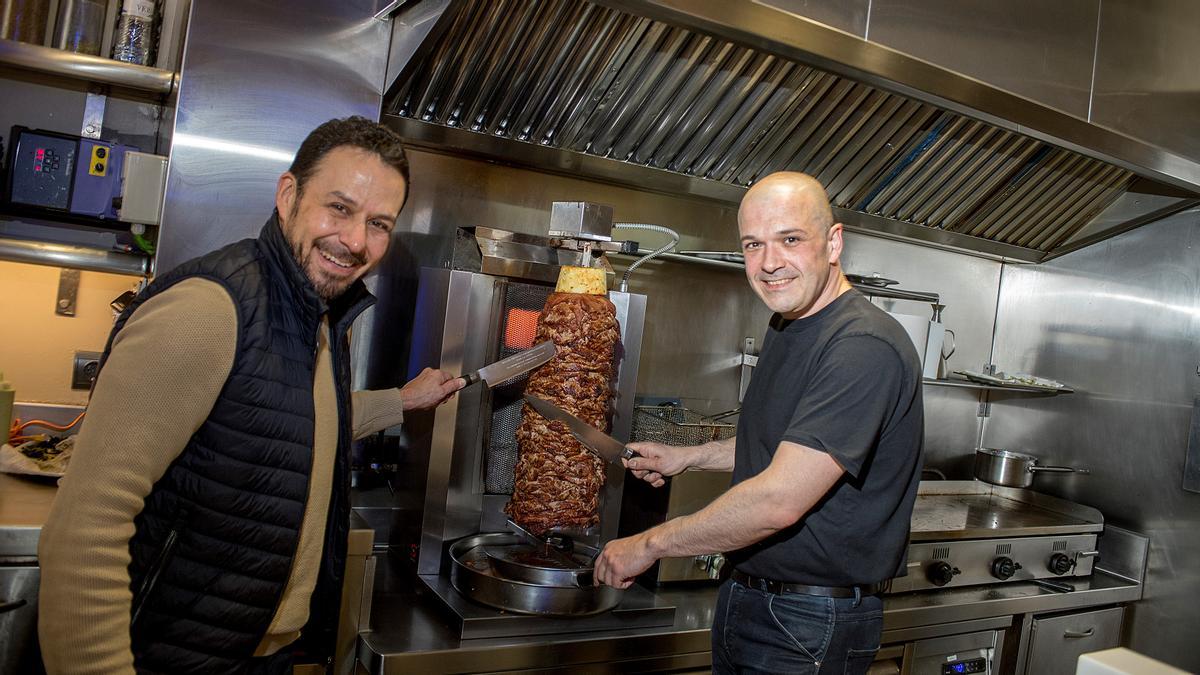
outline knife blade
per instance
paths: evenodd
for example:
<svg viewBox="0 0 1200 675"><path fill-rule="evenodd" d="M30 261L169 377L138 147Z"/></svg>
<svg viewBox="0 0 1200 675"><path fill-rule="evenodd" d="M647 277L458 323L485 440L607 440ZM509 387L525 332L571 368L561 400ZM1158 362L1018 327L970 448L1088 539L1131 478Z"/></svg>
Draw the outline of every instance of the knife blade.
<svg viewBox="0 0 1200 675"><path fill-rule="evenodd" d="M556 353L556 347L552 341L547 340L529 349L524 350L486 366L477 371L460 376L465 382L464 387L469 386L481 380L491 387L523 374L546 363L553 358Z"/></svg>
<svg viewBox="0 0 1200 675"><path fill-rule="evenodd" d="M524 398L531 407L547 419L564 423L581 444L605 461L621 464L621 459L629 459L640 456L616 439L597 429L552 403L530 394L525 394Z"/></svg>

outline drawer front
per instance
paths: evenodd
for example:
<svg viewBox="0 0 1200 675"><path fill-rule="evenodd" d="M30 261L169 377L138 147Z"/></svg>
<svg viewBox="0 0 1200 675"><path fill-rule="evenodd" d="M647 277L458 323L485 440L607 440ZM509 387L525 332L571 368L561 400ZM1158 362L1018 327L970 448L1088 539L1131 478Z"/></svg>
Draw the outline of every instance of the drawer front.
<svg viewBox="0 0 1200 675"><path fill-rule="evenodd" d="M0 645L0 673L31 673L40 671L40 656L37 649L36 635L37 625L37 591L39 579L39 569L34 566L0 566Z"/></svg>
<svg viewBox="0 0 1200 675"><path fill-rule="evenodd" d="M1120 646L1121 632L1124 611L1122 607L1034 619L1031 632L1029 658L1026 673L1030 675L1056 675L1075 672L1079 656L1085 653Z"/></svg>

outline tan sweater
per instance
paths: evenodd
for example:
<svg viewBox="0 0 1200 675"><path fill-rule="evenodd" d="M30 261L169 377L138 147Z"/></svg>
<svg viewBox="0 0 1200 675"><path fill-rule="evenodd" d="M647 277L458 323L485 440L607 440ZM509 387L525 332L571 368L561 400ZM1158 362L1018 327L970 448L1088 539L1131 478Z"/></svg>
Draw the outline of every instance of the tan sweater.
<svg viewBox="0 0 1200 675"><path fill-rule="evenodd" d="M230 295L217 282L200 278L185 280L141 305L117 336L111 353L92 396L67 476L63 479L38 545L41 568L39 632L47 673L134 673L129 630L132 595L129 588L129 541L134 532L133 520L153 486L206 419L233 366L237 338L236 311ZM322 321L318 337L317 371L314 386L314 462L309 496L295 560L281 603L256 653L269 656L296 639L305 623L321 557L337 440L338 419L327 322ZM353 393L351 404L353 433L357 439L403 421L399 389Z"/></svg>

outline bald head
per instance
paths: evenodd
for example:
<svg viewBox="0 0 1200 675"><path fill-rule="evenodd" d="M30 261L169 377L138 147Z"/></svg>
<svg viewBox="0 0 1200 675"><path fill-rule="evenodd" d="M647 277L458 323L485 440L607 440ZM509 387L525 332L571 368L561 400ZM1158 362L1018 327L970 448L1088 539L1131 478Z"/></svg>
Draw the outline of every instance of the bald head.
<svg viewBox="0 0 1200 675"><path fill-rule="evenodd" d="M739 226L745 218L759 218L776 216L786 212L793 218L806 221L814 225L816 232L826 236L834 221L825 189L816 179L804 173L783 171L768 175L754 184L743 197L738 214Z"/></svg>
<svg viewBox="0 0 1200 675"><path fill-rule="evenodd" d="M770 309L789 319L801 318L817 312L850 287L841 273L839 261L842 249L842 226L834 221L824 187L812 177L797 172L778 172L765 177L748 190L741 203L738 214L739 233L747 277L753 289Z"/></svg>

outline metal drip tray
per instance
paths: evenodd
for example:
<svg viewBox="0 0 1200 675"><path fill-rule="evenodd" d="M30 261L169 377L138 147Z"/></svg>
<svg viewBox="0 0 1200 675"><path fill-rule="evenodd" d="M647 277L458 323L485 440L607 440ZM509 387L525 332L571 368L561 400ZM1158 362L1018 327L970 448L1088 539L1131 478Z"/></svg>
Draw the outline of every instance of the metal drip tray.
<svg viewBox="0 0 1200 675"><path fill-rule="evenodd" d="M492 533L469 536L450 545L451 581L456 590L475 601L507 611L552 616L584 616L610 610L620 603L623 591L611 587L592 585L592 560L598 551L589 547L580 546L570 553L538 549L517 535L508 533Z"/></svg>
<svg viewBox="0 0 1200 675"><path fill-rule="evenodd" d="M488 546L478 547L467 554L477 558L480 548L497 574L506 578L542 586L588 587L593 585L593 560L598 551L590 548L584 551L576 550L569 553L555 550L548 545L537 547L526 544L516 544L511 546Z"/></svg>

